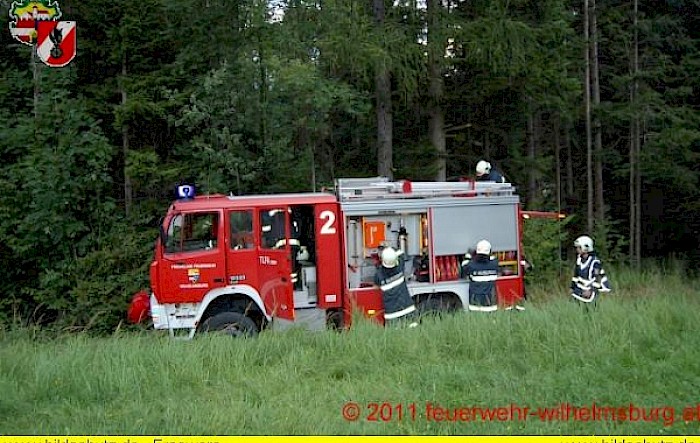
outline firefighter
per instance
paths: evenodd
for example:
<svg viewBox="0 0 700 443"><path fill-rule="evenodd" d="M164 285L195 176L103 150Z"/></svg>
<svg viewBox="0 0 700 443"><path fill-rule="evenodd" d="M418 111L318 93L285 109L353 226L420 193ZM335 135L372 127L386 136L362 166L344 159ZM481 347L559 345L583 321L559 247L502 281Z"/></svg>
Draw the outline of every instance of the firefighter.
<svg viewBox="0 0 700 443"><path fill-rule="evenodd" d="M571 297L581 303L591 304L596 307L599 292L611 292L611 287L600 260L595 254L593 240L589 237L584 235L577 238L574 243L577 254L576 264L571 283Z"/></svg>
<svg viewBox="0 0 700 443"><path fill-rule="evenodd" d="M375 285L381 289L384 303L384 316L386 325L397 323L401 320L408 321L408 327L415 327L419 324L415 321L416 307L408 289L403 270L403 251L398 251L391 247L383 247L380 253L380 262L375 275Z"/></svg>
<svg viewBox="0 0 700 443"><path fill-rule="evenodd" d="M489 182L506 183L505 177L500 173L494 169L493 170L490 163L484 160L482 160L477 163L476 168L476 181Z"/></svg>
<svg viewBox="0 0 700 443"><path fill-rule="evenodd" d="M495 294L495 284L498 274L499 266L497 258L491 255L491 243L485 239L478 242L476 246L475 257L470 253L465 254L465 259L462 263L461 273L461 277L469 281L469 310L473 311L492 312L497 310L497 302Z"/></svg>
<svg viewBox="0 0 700 443"><path fill-rule="evenodd" d="M299 208L295 207L288 210L291 214L290 219L291 224L289 228L290 238L286 238L283 232L281 237L274 245L273 249L284 249L288 243L290 247L292 260L292 271L290 276L294 290L299 290L303 289L303 284L300 277L302 265L301 261L310 261L310 252L308 247L302 239L303 235L303 230L305 223Z"/></svg>

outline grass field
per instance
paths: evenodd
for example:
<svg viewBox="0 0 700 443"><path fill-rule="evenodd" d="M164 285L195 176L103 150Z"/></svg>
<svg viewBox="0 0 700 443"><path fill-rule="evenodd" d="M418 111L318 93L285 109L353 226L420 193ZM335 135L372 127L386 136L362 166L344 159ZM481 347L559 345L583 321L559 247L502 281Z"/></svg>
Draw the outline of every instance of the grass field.
<svg viewBox="0 0 700 443"><path fill-rule="evenodd" d="M619 290L602 301L596 312L587 312L565 298L566 290L531 290L531 302L526 312L462 313L439 319L428 319L417 329L385 329L363 322L346 333L293 331L265 333L253 340L232 340L226 337L203 337L190 341L172 340L157 333L119 333L99 339L83 334L69 334L50 339L34 336L31 331L7 329L0 334L0 434L242 435L411 434L587 434L620 435L698 434L700 418L683 417L684 408L700 404L700 349L698 345L700 292L676 275L620 273L613 278ZM539 419L537 408L556 408L563 404L591 408L594 402L597 408L612 407L626 410L627 419L584 418ZM351 421L343 417L343 409L350 401L358 405L359 419ZM483 410L504 407L492 420L480 418ZM456 422L445 421L447 413L437 408L459 409ZM652 408L659 408L657 416L649 417Z"/></svg>

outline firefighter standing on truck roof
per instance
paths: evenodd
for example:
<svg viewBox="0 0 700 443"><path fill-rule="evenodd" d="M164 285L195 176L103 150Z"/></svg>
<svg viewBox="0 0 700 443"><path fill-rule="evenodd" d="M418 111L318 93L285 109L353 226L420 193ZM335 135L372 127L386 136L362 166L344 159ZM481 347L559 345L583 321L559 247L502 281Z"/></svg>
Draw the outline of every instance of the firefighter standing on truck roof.
<svg viewBox="0 0 700 443"><path fill-rule="evenodd" d="M408 289L404 274L403 257L403 251L397 251L391 247L384 247L380 253L380 263L377 269L374 282L381 289L384 305L384 312L385 324L389 325L402 320L408 321L408 327L415 327L419 324L414 320L416 312L416 308Z"/></svg>
<svg viewBox="0 0 700 443"><path fill-rule="evenodd" d="M482 160L477 163L476 168L476 181L486 182L485 181L501 183L506 183L505 177L499 172L492 168L491 164L486 161Z"/></svg>
<svg viewBox="0 0 700 443"><path fill-rule="evenodd" d="M610 292L611 288L600 259L595 255L593 240L587 236L580 236L575 240L574 244L577 254L576 264L571 283L571 296L579 302L596 305L599 292Z"/></svg>
<svg viewBox="0 0 700 443"><path fill-rule="evenodd" d="M495 294L495 285L498 274L499 265L496 257L491 256L491 243L485 239L478 242L476 246L476 253L474 258L470 253L465 254L465 259L462 263L461 273L461 277L469 280L469 305L468 307L470 311L482 311L489 312L497 310L497 302Z"/></svg>

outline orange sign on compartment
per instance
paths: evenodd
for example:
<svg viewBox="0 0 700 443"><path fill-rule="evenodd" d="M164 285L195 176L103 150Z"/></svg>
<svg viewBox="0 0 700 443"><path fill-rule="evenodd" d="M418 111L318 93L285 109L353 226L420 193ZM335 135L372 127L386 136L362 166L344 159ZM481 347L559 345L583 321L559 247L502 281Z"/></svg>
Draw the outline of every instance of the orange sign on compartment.
<svg viewBox="0 0 700 443"><path fill-rule="evenodd" d="M369 221L364 223L364 246L367 248L377 248L385 239L385 223L382 221Z"/></svg>

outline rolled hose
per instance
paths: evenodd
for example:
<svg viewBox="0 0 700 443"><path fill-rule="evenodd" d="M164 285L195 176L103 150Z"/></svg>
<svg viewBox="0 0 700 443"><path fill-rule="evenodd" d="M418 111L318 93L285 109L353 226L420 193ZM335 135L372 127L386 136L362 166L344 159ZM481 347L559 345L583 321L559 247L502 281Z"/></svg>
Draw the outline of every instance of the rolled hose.
<svg viewBox="0 0 700 443"><path fill-rule="evenodd" d="M133 296L128 308L127 319L130 323L136 324L140 323L149 317L150 313L150 299L149 295L145 290L141 290Z"/></svg>

